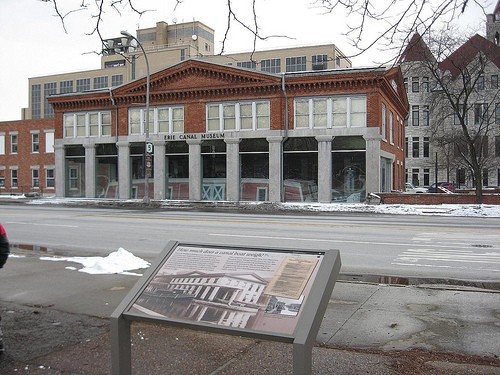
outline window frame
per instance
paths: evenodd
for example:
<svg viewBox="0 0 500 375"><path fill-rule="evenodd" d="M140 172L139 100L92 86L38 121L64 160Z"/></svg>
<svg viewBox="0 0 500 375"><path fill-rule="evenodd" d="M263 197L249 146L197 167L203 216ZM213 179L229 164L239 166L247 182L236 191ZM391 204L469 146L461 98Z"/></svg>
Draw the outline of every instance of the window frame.
<svg viewBox="0 0 500 375"><path fill-rule="evenodd" d="M171 106L149 107L149 134L180 134L184 132L185 116L184 106L180 105L175 105ZM130 107L128 110L128 135L145 135L145 123L146 107ZM134 122L132 120L133 113L139 115L137 119L139 123L133 127ZM180 122L182 125L182 130L177 130L176 127ZM168 130L164 131L162 124L167 124ZM182 117L177 117L174 115L179 112L182 112ZM167 113L166 118L161 114ZM138 132L134 129L138 127Z"/></svg>
<svg viewBox="0 0 500 375"><path fill-rule="evenodd" d="M207 133L230 131L246 131L269 130L271 121L270 110L270 100L264 100L246 101L211 102L206 104L205 121L205 129ZM242 116L241 106L245 106L246 107L251 104L251 118L247 113ZM262 106L267 109L265 116L258 112L258 108ZM242 126L243 123L247 123L250 118L251 120L251 128ZM229 117L225 114L229 114L228 110L233 109L234 107L234 116ZM226 124L231 124L229 120L234 121L234 127L228 128L225 127ZM258 126L263 122L265 126Z"/></svg>
<svg viewBox="0 0 500 375"><path fill-rule="evenodd" d="M300 97L295 97L293 110L294 118L294 129L326 129L360 127L366 127L367 107L367 99L366 95L354 95L350 96L342 95L334 96ZM325 102L326 113L317 111L318 107L314 104ZM361 111L356 111L353 102L363 100ZM317 125L316 119L326 114L326 124L322 123ZM358 123L354 120L359 117L364 120ZM298 112L299 108L302 111Z"/></svg>
<svg viewBox="0 0 500 375"><path fill-rule="evenodd" d="M63 113L63 138L106 137L111 136L111 111L91 111L87 112L81 112ZM97 124L91 124L91 119L96 115L97 117ZM94 134L94 126L97 130L97 134ZM106 120L109 119L109 122Z"/></svg>

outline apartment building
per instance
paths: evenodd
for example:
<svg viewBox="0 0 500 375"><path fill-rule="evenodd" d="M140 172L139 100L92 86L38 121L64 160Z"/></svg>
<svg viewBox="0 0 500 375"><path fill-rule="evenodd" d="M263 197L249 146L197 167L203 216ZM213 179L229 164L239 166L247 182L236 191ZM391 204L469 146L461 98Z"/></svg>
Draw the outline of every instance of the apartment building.
<svg viewBox="0 0 500 375"><path fill-rule="evenodd" d="M432 111L432 101L436 100L436 84L430 71L426 69L425 60L430 59L436 60L423 39L419 34L415 34L401 57L400 61L409 102L408 116L405 120L405 180L416 186L428 186L437 181L447 181L456 183L459 187L472 188L474 183L470 167L458 158L453 150L448 150L437 143L432 130L439 120L439 126L457 128L458 122L455 116L450 116L447 121L441 121L442 114L437 111ZM473 132L483 118L488 118L489 124L488 139L484 139L484 156L490 160L484 166L480 183L484 186L500 185L500 101L498 80L500 75L500 47L499 43L500 23L500 0L496 6L493 14L488 15L486 25L487 39L476 34L453 53L454 64L450 64L450 60L438 62L444 74L453 74L458 61L462 64L473 64L475 58L480 55L489 59L482 74L478 79L477 86L468 102L469 108L466 114L467 122ZM455 75L454 83L460 86L461 78Z"/></svg>

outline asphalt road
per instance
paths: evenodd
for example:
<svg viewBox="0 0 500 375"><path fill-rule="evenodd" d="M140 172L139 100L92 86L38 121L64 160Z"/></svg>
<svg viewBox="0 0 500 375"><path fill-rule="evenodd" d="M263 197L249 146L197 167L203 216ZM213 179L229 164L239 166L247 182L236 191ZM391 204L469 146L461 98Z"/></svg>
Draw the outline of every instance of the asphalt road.
<svg viewBox="0 0 500 375"><path fill-rule="evenodd" d="M220 211L215 212L176 211L171 209L147 210L83 207L66 207L50 205L36 205L8 204L0 206L0 220L7 230L11 243L46 248L53 253L68 256L106 255L121 247L149 261L155 259L170 239L185 242L268 247L327 249L339 249L342 257L341 273L352 275L381 275L403 277L432 278L480 281L498 281L500 277L500 219L460 217L336 214L321 215L240 213Z"/></svg>

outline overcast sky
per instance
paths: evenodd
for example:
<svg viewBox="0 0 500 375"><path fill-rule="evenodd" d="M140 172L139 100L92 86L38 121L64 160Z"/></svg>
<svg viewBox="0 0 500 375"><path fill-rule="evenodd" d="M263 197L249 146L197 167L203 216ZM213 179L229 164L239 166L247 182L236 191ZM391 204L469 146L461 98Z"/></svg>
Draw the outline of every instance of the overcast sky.
<svg viewBox="0 0 500 375"><path fill-rule="evenodd" d="M21 108L27 107L29 91L28 78L41 76L100 68L100 57L92 51L100 51L101 44L97 34L91 35L94 25L92 14L87 11L72 12L66 19L66 34L51 4L36 0L0 0L0 33L2 37L0 65L0 121L21 120ZM330 43L336 44L346 55L356 53L345 34L347 22L346 14L339 10L328 14L313 5L313 0L256 0L256 8L262 35L284 35L289 38L272 38L257 45L257 50L262 49ZM120 30L126 30L135 35L137 28L154 27L157 21L172 23L199 21L215 30L216 53L220 52L221 44L227 26L227 0L184 0L174 12L175 1L171 0L137 0L133 3L139 8L156 10L139 17L125 8L120 14L107 8L101 27L101 32L104 38L120 36ZM234 23L224 50L229 53L253 50L252 36ZM484 13L475 3L470 1L466 13L459 18L463 28L471 28L484 35ZM370 66L382 62L387 54L375 50L351 59L354 66ZM248 23L252 22L251 0L237 0L235 6L240 15L246 14ZM82 0L59 0L63 12L73 9L77 9ZM375 36L377 25L370 25L370 33ZM489 12L493 12L494 4L491 0ZM378 5L387 0L376 0ZM94 0L87 0L90 5Z"/></svg>

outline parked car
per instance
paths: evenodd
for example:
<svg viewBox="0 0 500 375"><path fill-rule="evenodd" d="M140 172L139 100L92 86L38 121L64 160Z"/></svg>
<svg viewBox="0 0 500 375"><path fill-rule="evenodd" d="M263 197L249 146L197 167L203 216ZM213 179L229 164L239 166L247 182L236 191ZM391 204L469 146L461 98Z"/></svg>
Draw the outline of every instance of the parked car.
<svg viewBox="0 0 500 375"><path fill-rule="evenodd" d="M405 192L408 193L427 193L428 191L428 189L424 187L416 187L412 184L410 183L406 183L405 186Z"/></svg>
<svg viewBox="0 0 500 375"><path fill-rule="evenodd" d="M428 192L431 193L439 193L446 192L446 191L439 188L443 188L451 192L455 192L457 185L453 183L447 182L438 182L437 185L434 183L429 187Z"/></svg>

